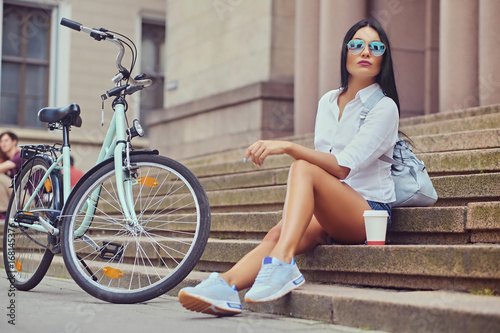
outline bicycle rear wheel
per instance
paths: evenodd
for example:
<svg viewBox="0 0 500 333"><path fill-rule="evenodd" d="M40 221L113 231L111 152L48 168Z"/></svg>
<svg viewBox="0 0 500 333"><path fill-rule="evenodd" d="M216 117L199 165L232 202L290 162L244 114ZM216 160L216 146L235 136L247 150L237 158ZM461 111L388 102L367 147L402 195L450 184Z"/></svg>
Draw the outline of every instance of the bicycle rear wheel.
<svg viewBox="0 0 500 333"><path fill-rule="evenodd" d="M65 207L61 238L63 255L67 269L80 287L92 295L102 300L115 303L134 303L141 302L160 296L180 283L196 265L206 245L210 228L210 208L206 193L196 177L184 165L160 155L131 155L131 163L137 167L134 174L125 180L132 182L132 190L137 222L134 226L126 221L118 197L114 165L114 161L106 162L77 186L76 191L69 199ZM96 205L91 221L84 222L88 205Z"/></svg>
<svg viewBox="0 0 500 333"><path fill-rule="evenodd" d="M33 229L25 226L21 226L14 220L16 213L23 210L28 213L36 213L42 218L50 219L48 210L56 209L55 204L55 199L59 192L57 188L53 188L55 173L51 174L26 210L25 205L51 165L43 157L36 157L26 162L21 172L17 177L6 215L4 230L3 254L6 273L11 283L19 290L27 291L38 285L46 273L53 259L53 254L49 248L52 237L46 232ZM37 221L32 225L41 227Z"/></svg>

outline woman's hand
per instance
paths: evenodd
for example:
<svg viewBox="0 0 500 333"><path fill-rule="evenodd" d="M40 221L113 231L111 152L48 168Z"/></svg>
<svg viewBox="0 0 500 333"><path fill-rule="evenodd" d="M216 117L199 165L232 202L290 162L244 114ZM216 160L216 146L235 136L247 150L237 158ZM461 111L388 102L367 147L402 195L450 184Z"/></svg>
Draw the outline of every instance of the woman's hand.
<svg viewBox="0 0 500 333"><path fill-rule="evenodd" d="M284 141L263 140L259 140L247 148L246 153L244 158L244 162L250 158L254 164L259 165L259 166L263 164L266 157L270 155L276 155L287 154L290 147L291 147L292 143Z"/></svg>
<svg viewBox="0 0 500 333"><path fill-rule="evenodd" d="M261 140L256 142L247 148L244 160L245 163L247 159L252 159L253 163L259 166L263 164L266 157L270 155L274 155L287 154L296 160L301 159L318 166L339 179L343 180L350 174L350 168L344 166L340 166L336 158L333 154L317 151L291 142L283 141Z"/></svg>

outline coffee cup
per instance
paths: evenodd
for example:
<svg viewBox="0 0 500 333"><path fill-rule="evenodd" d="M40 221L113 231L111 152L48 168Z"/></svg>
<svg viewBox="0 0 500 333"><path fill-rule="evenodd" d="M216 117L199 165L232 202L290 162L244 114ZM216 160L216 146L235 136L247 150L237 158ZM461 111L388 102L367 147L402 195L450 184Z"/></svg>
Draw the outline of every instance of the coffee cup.
<svg viewBox="0 0 500 333"><path fill-rule="evenodd" d="M363 215L365 223L366 236L367 240L367 245L385 245L386 233L387 226L388 212L384 210L366 210Z"/></svg>

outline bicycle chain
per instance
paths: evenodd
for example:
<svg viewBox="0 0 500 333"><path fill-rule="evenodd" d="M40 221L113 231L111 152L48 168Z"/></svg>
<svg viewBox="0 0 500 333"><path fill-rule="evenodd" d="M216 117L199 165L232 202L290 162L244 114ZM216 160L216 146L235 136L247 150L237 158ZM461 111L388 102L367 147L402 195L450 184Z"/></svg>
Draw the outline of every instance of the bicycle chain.
<svg viewBox="0 0 500 333"><path fill-rule="evenodd" d="M40 243L36 240L31 237L24 229L28 229L19 225L19 228L21 231L23 233L31 240L38 245L46 249L51 251L50 247L48 245L44 245ZM51 237L50 235L49 237Z"/></svg>

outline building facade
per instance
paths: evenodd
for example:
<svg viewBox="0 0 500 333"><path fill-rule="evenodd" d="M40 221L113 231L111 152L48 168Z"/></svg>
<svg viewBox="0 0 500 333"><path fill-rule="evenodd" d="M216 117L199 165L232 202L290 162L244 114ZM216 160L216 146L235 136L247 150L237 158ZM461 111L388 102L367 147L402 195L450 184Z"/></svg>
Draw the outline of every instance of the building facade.
<svg viewBox="0 0 500 333"><path fill-rule="evenodd" d="M75 165L82 169L87 170L94 166L107 126L112 116L112 111L109 98L105 104L104 120L105 126L101 126L101 95L114 86L111 80L118 71L115 62L118 49L115 45L103 41L97 42L85 34L60 26L61 18L65 17L76 21L88 27L102 27L119 32L134 40L139 50L135 73L148 72L152 77L158 71L162 80L164 70L156 66L158 49L163 49L165 45L153 37L155 24L165 33L166 5L165 0L87 0L83 1L69 0L34 0L30 1L0 0L3 21L2 28L2 55L0 99L0 132L11 130L19 136L20 144L33 143L44 143L51 144L62 141L62 131L49 132L37 118L38 109L47 106L64 106L74 102L81 106L82 128L73 128L70 134ZM162 106L163 102L155 104L147 99L134 95L129 98L129 119L146 117L139 112ZM131 58L124 57L124 66L129 67ZM137 140L140 146L147 146L147 141ZM159 91L163 93L163 82Z"/></svg>
<svg viewBox="0 0 500 333"><path fill-rule="evenodd" d="M401 106L401 117L407 117L500 103L500 65L494 60L500 48L500 36L494 22L500 11L500 1L492 0L221 0L208 1L189 0L169 0L167 4L167 62L165 108L153 114L150 119L152 138L161 138L162 150L182 158L199 155L250 144L257 139L267 139L313 132L317 102L324 93L340 85L340 49L342 40L349 27L364 17L373 17L383 25L391 41L395 71Z"/></svg>
<svg viewBox="0 0 500 333"><path fill-rule="evenodd" d="M500 37L495 26L495 18L500 15L500 1L494 0L141 0L104 0L98 1L54 0L24 1L2 0L2 10L12 10L12 5L40 8L50 20L49 26L42 29L43 18L33 21L37 31L47 31L48 38L37 40L36 48L46 45L46 52L38 53L26 63L41 67L37 71L49 73L34 85L32 95L23 97L24 105L16 106L18 117L13 124L11 107L8 116L3 106L12 104L11 84L18 73L9 67L16 57L6 45L17 39L3 36L0 130L13 127L25 141L51 140L61 134L49 133L24 115L25 110L36 110L42 104L62 106L74 101L82 107L84 126L71 132L75 142L74 151L83 168L91 167L98 144L102 137L100 95L109 88L109 80L116 72L114 65L115 47L108 43L98 44L86 35L58 27L59 18L68 17L90 27L107 27L131 37L138 44L141 68L155 78L157 83L152 92L131 98L129 117L140 118L148 129L148 140L138 141L140 145L159 148L161 154L182 159L245 146L259 139L270 139L312 133L318 100L327 91L338 88L340 81L340 51L342 39L350 26L364 17L373 17L383 25L391 42L402 117L407 117L500 103L500 67L494 59L500 50ZM33 40L33 29L16 33L22 40ZM16 21L4 14L3 29L12 29ZM110 107L108 103L105 118L111 119Z"/></svg>

